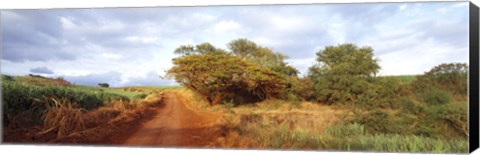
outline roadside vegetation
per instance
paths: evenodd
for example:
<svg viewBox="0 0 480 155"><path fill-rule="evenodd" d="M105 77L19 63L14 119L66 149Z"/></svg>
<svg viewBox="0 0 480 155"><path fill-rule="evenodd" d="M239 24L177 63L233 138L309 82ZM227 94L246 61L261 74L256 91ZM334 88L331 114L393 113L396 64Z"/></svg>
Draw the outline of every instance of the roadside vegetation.
<svg viewBox="0 0 480 155"><path fill-rule="evenodd" d="M135 86L120 88L110 88L106 82L96 87L75 85L61 78L49 78L36 75L22 76L13 76L2 75L2 99L4 139L11 142L94 143L100 142L112 134L124 132L141 118L148 115L150 107L159 105L162 93L171 93L176 95L177 99L191 109L219 113L223 118L213 127L222 135L210 143L210 147L231 148L339 150L392 152L417 152L464 153L468 152L467 95L467 86L468 65L463 63L441 63L420 75L382 76L378 75L381 68L373 54L374 49L368 46L360 47L354 44L340 44L326 47L316 52L316 63L309 68L306 76L300 76L299 71L286 62L288 57L268 47L261 46L247 39L236 39L227 44L227 49L218 48L209 43L203 43L195 45L181 45L173 52L179 56L172 60L174 66L166 71L166 77L173 79L182 86Z"/></svg>
<svg viewBox="0 0 480 155"><path fill-rule="evenodd" d="M141 118L148 110L149 106L157 104L160 100L159 92L142 90L133 92L120 89L77 85L72 84L62 78L50 78L37 75L19 76L14 76L2 75L3 138L5 142L63 142L74 141L77 143L90 143L99 142L110 135L116 132L120 132L134 122L133 120ZM98 131L89 133L93 136L86 139L77 136L91 130ZM108 128L112 133L104 132ZM121 125L118 123L126 123Z"/></svg>
<svg viewBox="0 0 480 155"><path fill-rule="evenodd" d="M219 129L224 135L211 145L215 147L278 149L305 149L412 152L435 152L464 153L468 151L467 106L467 77L468 65L461 63L450 63L440 64L421 75L389 76L379 76L377 72L381 69L371 47L359 47L353 44L341 44L334 46L328 46L317 52L316 64L309 68L308 76L302 77L298 76L298 71L285 62L287 57L246 39L236 39L227 44L227 49L219 49L208 43L193 45L182 45L174 52L180 55L173 60L174 67L167 71L169 77L175 80L186 88L173 91L184 100L191 109L214 111L224 114L223 126Z"/></svg>

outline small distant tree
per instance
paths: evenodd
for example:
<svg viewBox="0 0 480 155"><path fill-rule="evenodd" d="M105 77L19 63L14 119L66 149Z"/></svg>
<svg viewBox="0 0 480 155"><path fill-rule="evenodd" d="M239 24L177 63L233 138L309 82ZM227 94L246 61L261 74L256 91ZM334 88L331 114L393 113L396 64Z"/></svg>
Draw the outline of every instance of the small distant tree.
<svg viewBox="0 0 480 155"><path fill-rule="evenodd" d="M107 83L100 83L98 84L100 87L107 88L109 87L109 84Z"/></svg>
<svg viewBox="0 0 480 155"><path fill-rule="evenodd" d="M337 46L328 46L324 49L317 52L317 59L316 57L317 64L309 68L309 73L308 77L313 81L316 99L327 104L350 102L356 103L366 99L372 98L375 94L373 91L375 87L373 82L380 68L377 62L378 60L373 57L373 49L370 47L362 47L360 48L353 44L341 44Z"/></svg>

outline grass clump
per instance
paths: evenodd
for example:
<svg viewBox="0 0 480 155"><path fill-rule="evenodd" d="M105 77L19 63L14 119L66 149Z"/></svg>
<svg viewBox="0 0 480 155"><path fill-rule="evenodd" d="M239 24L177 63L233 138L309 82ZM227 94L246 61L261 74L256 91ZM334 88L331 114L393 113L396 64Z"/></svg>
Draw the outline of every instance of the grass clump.
<svg viewBox="0 0 480 155"><path fill-rule="evenodd" d="M13 81L2 81L2 98L4 118L3 117L4 126L10 126L12 127L23 124L27 124L34 125L42 122L40 118L43 113L49 104L54 104L54 100L49 100L49 98L62 98L62 100L68 100L68 102L75 103L77 107L89 111L99 107L107 103L119 100L128 101L129 99L123 96L101 92L93 92L87 91L73 87L67 87L52 85L46 85L42 86ZM32 118L30 119L20 119L19 116L23 117ZM65 103L64 101L59 103ZM19 121L23 120L23 122Z"/></svg>
<svg viewBox="0 0 480 155"><path fill-rule="evenodd" d="M62 99L50 98L52 104L48 105L43 117L42 116L43 122L43 131L37 134L45 134L51 132L56 133L57 137L63 137L72 134L72 133L81 131L85 129L84 120L82 116L84 110L76 107L77 105L64 98Z"/></svg>
<svg viewBox="0 0 480 155"><path fill-rule="evenodd" d="M436 153L466 153L468 150L468 141L463 140L436 138L432 138L421 136L411 135L407 136L399 134L383 134L379 133L373 134L368 132L364 126L356 123L350 124L341 124L332 126L328 126L322 131L315 130L304 128L292 128L286 123L278 125L271 124L267 125L253 122L262 122L260 119L246 124L241 124L233 128L234 134L229 135L238 135L236 141L250 141L247 145L239 143L233 145L232 147L287 149L310 149L360 151L389 152ZM227 140L230 138L227 134Z"/></svg>

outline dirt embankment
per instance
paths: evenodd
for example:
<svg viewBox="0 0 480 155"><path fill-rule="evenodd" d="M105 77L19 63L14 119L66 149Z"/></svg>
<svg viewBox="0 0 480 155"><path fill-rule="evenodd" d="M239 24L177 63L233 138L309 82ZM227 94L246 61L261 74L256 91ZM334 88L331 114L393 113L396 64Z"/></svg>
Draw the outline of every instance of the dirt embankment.
<svg viewBox="0 0 480 155"><path fill-rule="evenodd" d="M207 146L218 137L220 136L215 125L220 117L219 114L206 112L194 111L186 107L185 104L179 101L174 94L168 93L163 94L162 106L160 108L156 108L153 116L147 119L142 119L143 122L128 134L115 136L111 139L111 143L115 145L132 146L154 146L177 147L202 147Z"/></svg>

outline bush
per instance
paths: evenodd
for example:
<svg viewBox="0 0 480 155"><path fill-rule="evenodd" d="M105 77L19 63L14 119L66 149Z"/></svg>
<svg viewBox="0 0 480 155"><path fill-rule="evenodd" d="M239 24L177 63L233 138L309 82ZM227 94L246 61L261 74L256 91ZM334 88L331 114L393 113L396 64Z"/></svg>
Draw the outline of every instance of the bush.
<svg viewBox="0 0 480 155"><path fill-rule="evenodd" d="M447 91L442 90L434 88L432 88L423 92L417 93L417 97L423 101L424 102L430 105L443 105L449 103L451 100L451 94Z"/></svg>
<svg viewBox="0 0 480 155"><path fill-rule="evenodd" d="M100 83L98 84L100 87L107 88L109 87L109 84L107 83Z"/></svg>
<svg viewBox="0 0 480 155"><path fill-rule="evenodd" d="M140 93L142 94L138 94L133 97L133 100L138 100L146 98L149 94L145 93Z"/></svg>
<svg viewBox="0 0 480 155"><path fill-rule="evenodd" d="M1 78L1 80L4 81L13 81L13 77L8 75L3 75L2 73Z"/></svg>
<svg viewBox="0 0 480 155"><path fill-rule="evenodd" d="M327 46L324 50L318 51L316 61L319 63L309 68L309 73L308 77L312 80L314 84L315 96L317 100L329 104L336 104L350 102L355 102L359 96L373 93L365 91L371 91L374 78L380 67L377 63L377 60L373 58L373 49L369 47L364 47L360 48L353 44L342 44L337 46Z"/></svg>
<svg viewBox="0 0 480 155"><path fill-rule="evenodd" d="M461 63L448 63L446 64L441 64L436 66L427 72L423 75L417 78L413 83L415 90L420 91L431 89L432 87L450 92L451 94L456 95L467 96L468 90L468 68L467 64Z"/></svg>
<svg viewBox="0 0 480 155"><path fill-rule="evenodd" d="M294 97L298 100L304 100L309 101L314 99L314 94L313 83L310 79L306 78L299 78L295 76L289 78L290 82L290 88L287 89L289 93L286 98L294 98L290 96L296 96Z"/></svg>

